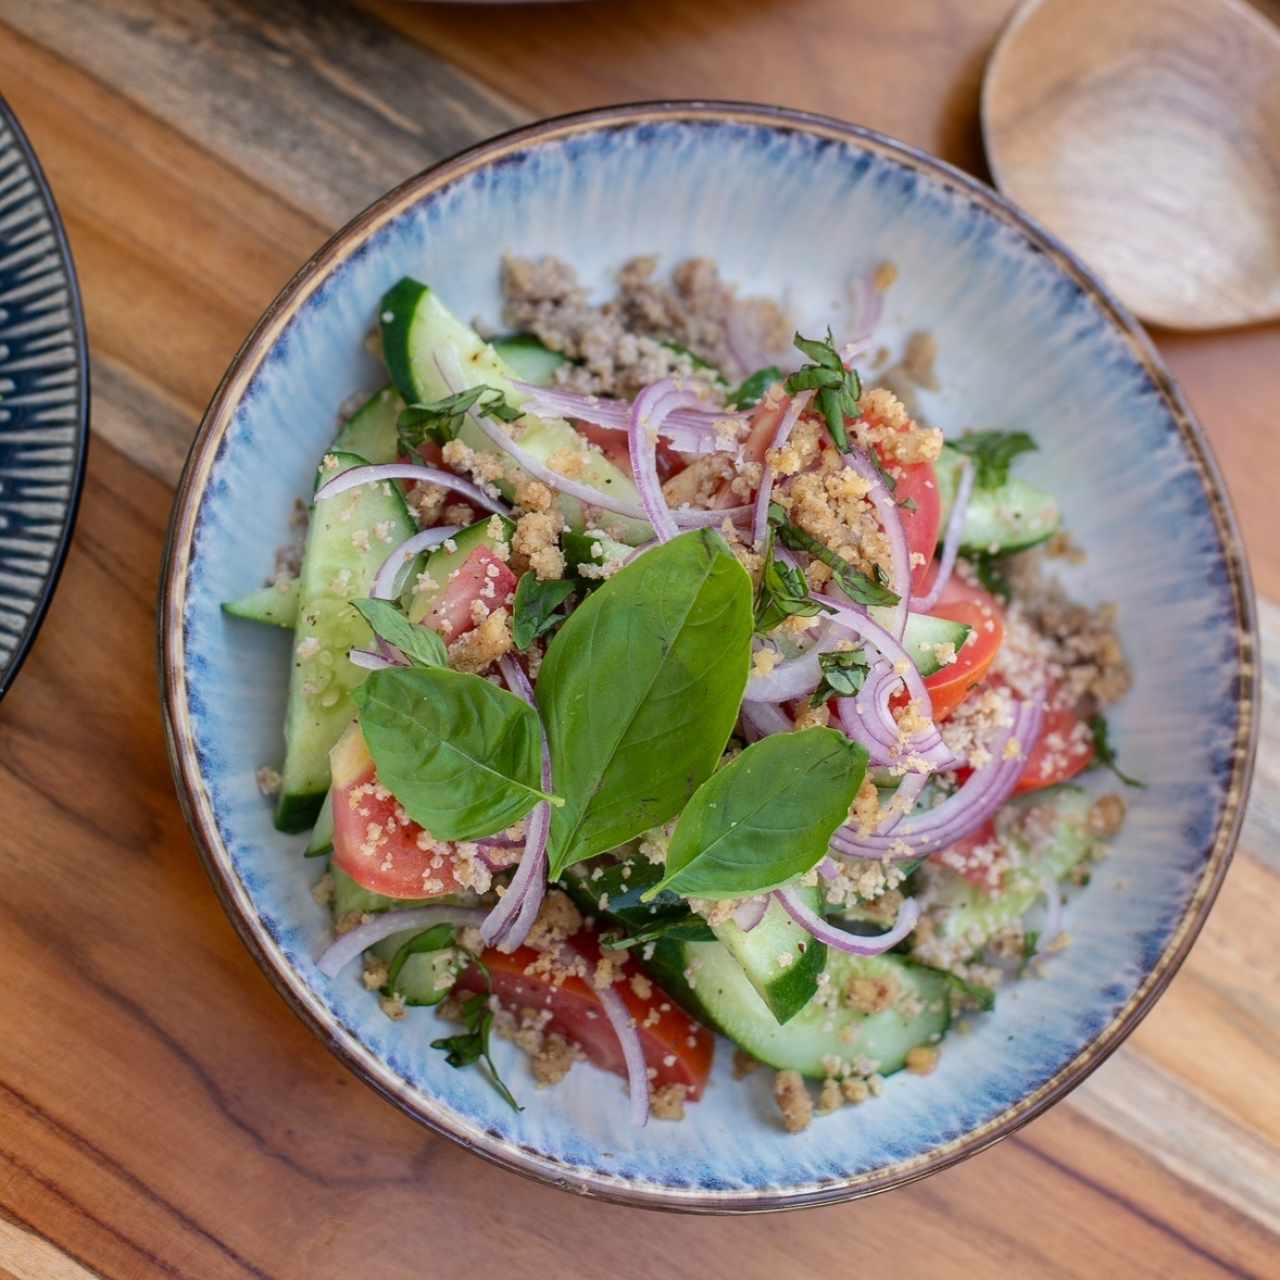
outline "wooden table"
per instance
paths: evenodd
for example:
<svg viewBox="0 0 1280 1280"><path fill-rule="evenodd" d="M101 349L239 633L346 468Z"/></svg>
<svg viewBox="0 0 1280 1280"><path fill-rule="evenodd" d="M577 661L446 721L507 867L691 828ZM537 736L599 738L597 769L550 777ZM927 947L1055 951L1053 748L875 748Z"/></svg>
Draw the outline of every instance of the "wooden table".
<svg viewBox="0 0 1280 1280"><path fill-rule="evenodd" d="M459 147L519 121L592 104L665 95L764 98L861 120L981 173L976 96L984 60L1011 0L621 0L521 9L309 0L0 0L0 85L32 135L61 204L83 283L93 351L94 437L79 529L61 587L33 656L0 714L0 1277L432 1277L518 1275L657 1277L849 1275L857 1265L887 1276L1280 1276L1280 958L1274 944L1280 887L1280 725L1268 721L1249 827L1219 903L1187 966L1133 1039L1066 1103L987 1154L926 1182L873 1201L800 1215L731 1221L661 1217L575 1199L491 1168L415 1125L351 1077L292 1016L244 951L215 901L177 808L163 748L154 665L153 608L171 491L196 423L219 376L264 305L325 236L387 187ZM1280 670L1280 472L1280 327L1196 337L1156 335L1225 465L1254 561L1272 684Z"/></svg>

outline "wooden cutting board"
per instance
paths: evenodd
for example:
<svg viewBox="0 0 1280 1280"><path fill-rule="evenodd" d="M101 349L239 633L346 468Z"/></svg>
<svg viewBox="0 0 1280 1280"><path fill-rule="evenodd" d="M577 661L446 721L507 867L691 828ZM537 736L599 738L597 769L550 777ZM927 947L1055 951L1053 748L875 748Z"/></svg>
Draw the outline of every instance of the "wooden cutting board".
<svg viewBox="0 0 1280 1280"><path fill-rule="evenodd" d="M0 720L0 1277L277 1277L301 1280L477 1276L843 1276L861 1268L891 1277L1280 1275L1280 962L1274 941L1280 877L1280 726L1268 719L1250 823L1219 903L1187 966L1134 1038L1067 1102L995 1149L946 1174L870 1202L790 1216L729 1221L665 1217L574 1199L489 1167L418 1127L350 1076L292 1016L244 951L212 895L177 808L164 755L154 665L154 603L171 490L205 401L262 307L325 236L380 192L444 154L517 122L592 104L665 95L761 98L842 115L894 134L981 174L976 105L981 69L1010 0L622 0L503 9L369 1L361 6L285 0L0 0L0 86L26 125L60 200L81 274L94 356L94 437L79 532L48 622ZM1211 433L1239 508L1261 593L1272 712L1280 668L1280 450L1280 328L1156 338Z"/></svg>

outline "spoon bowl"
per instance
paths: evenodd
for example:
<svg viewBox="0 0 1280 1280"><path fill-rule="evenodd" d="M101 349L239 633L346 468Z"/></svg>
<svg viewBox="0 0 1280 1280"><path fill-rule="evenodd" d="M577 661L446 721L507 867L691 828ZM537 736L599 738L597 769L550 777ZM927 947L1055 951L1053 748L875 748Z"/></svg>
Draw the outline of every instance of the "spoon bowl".
<svg viewBox="0 0 1280 1280"><path fill-rule="evenodd" d="M982 94L983 131L989 162L999 188L1059 235L1092 266L1127 305L1145 320L1173 329L1202 330L1258 322L1280 317L1280 30L1243 0L1027 0L1010 20L989 63Z"/></svg>

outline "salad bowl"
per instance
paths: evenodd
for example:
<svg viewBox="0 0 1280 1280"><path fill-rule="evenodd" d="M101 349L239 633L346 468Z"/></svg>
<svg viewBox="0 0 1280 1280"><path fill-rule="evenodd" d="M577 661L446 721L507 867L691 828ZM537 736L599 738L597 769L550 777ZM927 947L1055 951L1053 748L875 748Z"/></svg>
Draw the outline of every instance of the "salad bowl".
<svg viewBox="0 0 1280 1280"><path fill-rule="evenodd" d="M193 447L174 506L159 614L164 710L177 788L214 887L250 950L296 1012L349 1067L413 1117L500 1165L576 1192L633 1204L694 1212L762 1211L822 1204L883 1191L946 1167L1000 1139L1062 1097L1122 1042L1170 981L1202 926L1230 861L1248 787L1256 727L1255 620L1248 569L1221 478L1203 435L1142 331L1068 250L987 187L938 161L866 129L798 112L740 104L657 103L606 109L540 123L480 145L406 182L355 219L307 263L257 324L218 389ZM477 1072L454 1071L428 1044L440 1034L430 1014L391 1022L350 970L331 980L316 967L330 924L310 890L322 867L301 857L306 838L277 833L254 773L277 758L289 663L288 636L229 622L218 607L264 575L333 430L338 405L379 379L363 344L384 290L406 273L428 280L464 315L499 321L498 258L505 251L563 256L602 291L612 266L638 252L672 261L706 252L746 291L781 297L809 331L840 315L847 283L883 261L898 269L876 337L892 347L920 328L937 338L937 389L921 396L929 421L950 431L974 425L1026 428L1039 441L1025 474L1052 487L1086 562L1062 570L1077 599L1116 602L1135 686L1111 721L1126 767L1148 784L1130 795L1130 819L1112 854L1066 912L1074 945L953 1040L931 1076L894 1076L874 1103L829 1115L797 1135L782 1131L764 1072L733 1082L728 1047L721 1044L709 1089L682 1123L631 1127L618 1079L580 1066L570 1088L538 1090L512 1046L496 1045L497 1064L526 1106L514 1113Z"/></svg>

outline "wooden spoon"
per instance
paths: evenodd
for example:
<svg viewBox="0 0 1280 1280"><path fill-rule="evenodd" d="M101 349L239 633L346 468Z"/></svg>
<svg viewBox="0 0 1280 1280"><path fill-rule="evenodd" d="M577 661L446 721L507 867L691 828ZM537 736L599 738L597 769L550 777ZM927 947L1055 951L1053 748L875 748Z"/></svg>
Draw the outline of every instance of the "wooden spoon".
<svg viewBox="0 0 1280 1280"><path fill-rule="evenodd" d="M1157 324L1186 331L1231 326L1280 317L1280 30L1242 0L1027 0L1009 22L988 65L982 96L983 131L989 161L998 186L1075 249L1135 313Z"/></svg>

